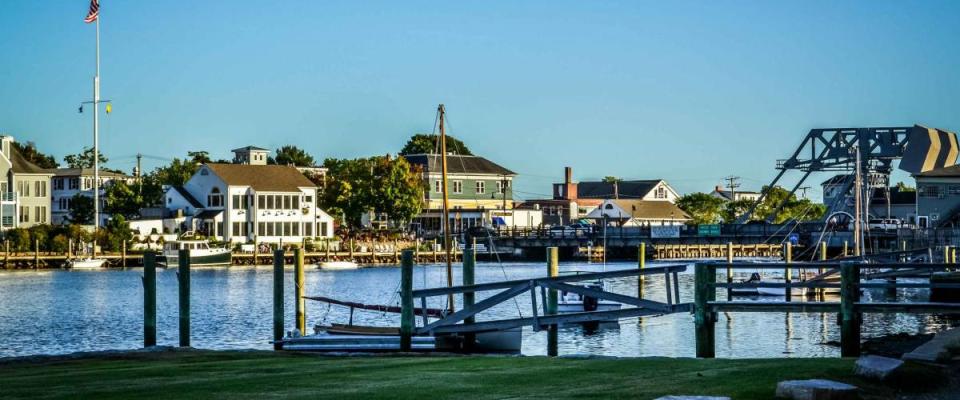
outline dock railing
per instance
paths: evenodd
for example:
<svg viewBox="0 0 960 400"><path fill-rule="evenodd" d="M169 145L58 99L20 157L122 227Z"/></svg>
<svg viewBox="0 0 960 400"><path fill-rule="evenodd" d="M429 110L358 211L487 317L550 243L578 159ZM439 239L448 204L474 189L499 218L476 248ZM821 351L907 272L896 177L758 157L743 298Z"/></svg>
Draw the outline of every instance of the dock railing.
<svg viewBox="0 0 960 400"><path fill-rule="evenodd" d="M960 284L948 283L897 282L896 277L919 276L928 276L934 272L955 269L958 264L946 263L917 264L913 263L864 263L847 261L842 263L830 262L808 263L734 263L712 262L695 264L694 320L696 328L696 357L713 358L715 354L715 326L718 312L805 312L838 313L838 323L841 328L841 357L856 357L860 354L861 314L866 313L955 314L960 314L960 303L928 302L861 302L861 289L885 288L892 291L898 288L923 288L960 289ZM717 269L740 270L776 270L785 272L783 282L733 282L728 277L727 282L717 282ZM729 289L743 289L748 288L783 288L785 293L783 301L733 301ZM832 270L833 275L839 271L840 281L825 278L832 273L819 274L816 278L794 282L790 279L797 270ZM814 289L815 301L793 301L791 294L793 288ZM840 288L840 302L823 301L822 290ZM717 301L717 290L728 293L725 301ZM886 282L862 282L863 277L874 279L884 278Z"/></svg>

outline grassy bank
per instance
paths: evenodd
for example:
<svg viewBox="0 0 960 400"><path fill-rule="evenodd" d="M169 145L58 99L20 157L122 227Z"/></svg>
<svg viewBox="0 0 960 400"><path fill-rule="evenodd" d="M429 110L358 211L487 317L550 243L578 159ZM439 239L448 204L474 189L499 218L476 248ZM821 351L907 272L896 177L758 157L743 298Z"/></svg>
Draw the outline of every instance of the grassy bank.
<svg viewBox="0 0 960 400"><path fill-rule="evenodd" d="M669 394L725 395L738 399L771 399L777 382L786 379L826 378L863 385L852 374L852 360L822 359L708 360L655 358L629 359L550 359L539 357L355 357L347 358L267 352L224 352L192 351L188 352L127 353L76 359L43 359L0 362L0 397L37 399L82 397L103 399L155 398L168 399L203 398L345 398L368 399L425 398L467 398L476 399L518 397L563 398L652 398ZM867 392L883 393L882 387Z"/></svg>

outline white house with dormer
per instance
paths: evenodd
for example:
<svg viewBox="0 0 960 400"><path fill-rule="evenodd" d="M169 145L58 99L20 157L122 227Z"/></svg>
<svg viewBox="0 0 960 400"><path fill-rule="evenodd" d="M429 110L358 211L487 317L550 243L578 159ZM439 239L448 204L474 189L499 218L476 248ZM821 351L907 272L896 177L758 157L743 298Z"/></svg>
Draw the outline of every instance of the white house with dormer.
<svg viewBox="0 0 960 400"><path fill-rule="evenodd" d="M298 242L307 238L331 238L333 234L333 218L317 207L317 186L295 168L290 166L258 164L220 164L213 163L201 165L196 173L181 187L171 187L166 190L165 201L169 214L185 216L181 232L188 230L221 240L238 243L265 242ZM248 160L259 163L256 152L249 152Z"/></svg>

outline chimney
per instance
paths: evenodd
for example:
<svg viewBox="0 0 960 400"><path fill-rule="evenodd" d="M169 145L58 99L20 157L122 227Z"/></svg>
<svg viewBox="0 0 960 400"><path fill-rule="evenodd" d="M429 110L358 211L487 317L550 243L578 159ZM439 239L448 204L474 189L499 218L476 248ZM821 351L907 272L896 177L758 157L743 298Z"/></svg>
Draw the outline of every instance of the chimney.
<svg viewBox="0 0 960 400"><path fill-rule="evenodd" d="M716 185L715 187L715 191L719 193L719 192L723 192L723 188L719 185Z"/></svg>
<svg viewBox="0 0 960 400"><path fill-rule="evenodd" d="M572 181L572 167L567 166L566 168L565 166L565 178L564 183L569 185Z"/></svg>
<svg viewBox="0 0 960 400"><path fill-rule="evenodd" d="M556 199L569 200L576 200L578 195L577 188L577 184L573 182L572 177L572 167L568 166L564 168L564 182L562 186L563 187L561 195Z"/></svg>
<svg viewBox="0 0 960 400"><path fill-rule="evenodd" d="M11 150L12 144L14 140L12 136L2 135L4 136L0 136L0 150L5 157L9 160L11 156Z"/></svg>

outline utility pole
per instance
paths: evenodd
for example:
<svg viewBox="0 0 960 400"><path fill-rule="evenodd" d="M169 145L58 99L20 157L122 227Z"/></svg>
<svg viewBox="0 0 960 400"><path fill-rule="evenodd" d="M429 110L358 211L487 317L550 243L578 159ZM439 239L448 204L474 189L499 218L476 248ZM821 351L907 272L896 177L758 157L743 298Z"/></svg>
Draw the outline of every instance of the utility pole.
<svg viewBox="0 0 960 400"><path fill-rule="evenodd" d="M138 194L142 196L142 168L141 164L142 158L142 154L137 152L136 158L137 160L136 175L138 186Z"/></svg>
<svg viewBox="0 0 960 400"><path fill-rule="evenodd" d="M741 177L732 175L723 179L728 182L727 187L730 192L730 201L736 201L735 194L735 189L740 187L739 181Z"/></svg>
<svg viewBox="0 0 960 400"><path fill-rule="evenodd" d="M807 190L808 190L812 187L808 186L803 186L798 189L801 191L801 198L806 198Z"/></svg>

